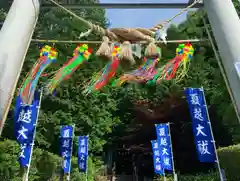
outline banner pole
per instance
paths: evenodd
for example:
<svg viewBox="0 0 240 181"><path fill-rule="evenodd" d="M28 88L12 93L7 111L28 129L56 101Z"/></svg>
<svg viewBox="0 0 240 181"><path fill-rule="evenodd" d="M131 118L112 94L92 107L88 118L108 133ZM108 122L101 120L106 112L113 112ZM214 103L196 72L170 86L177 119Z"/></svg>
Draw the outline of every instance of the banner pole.
<svg viewBox="0 0 240 181"><path fill-rule="evenodd" d="M67 176L67 181L71 181L70 180L71 173L70 175L71 171L71 162L72 158L73 146L73 142L75 134L74 135L75 128L75 124L71 125L73 126L73 133L72 138L71 151L71 157L69 165L70 163L69 167L69 171L70 170L68 175Z"/></svg>
<svg viewBox="0 0 240 181"><path fill-rule="evenodd" d="M87 154L86 167L86 181L88 180L88 153L89 143L88 145L89 141L89 135L87 135L87 141L88 139L87 146Z"/></svg>
<svg viewBox="0 0 240 181"><path fill-rule="evenodd" d="M36 121L34 130L33 139L31 146L30 156L29 160L29 164L28 164L26 172L24 172L23 179L23 181L28 181L29 174L30 170L30 167L32 159L33 149L35 140L36 132L36 128L38 123L38 119L41 105L42 98L43 92L43 88L41 88L40 96L39 99L39 103L37 107L38 110L37 113Z"/></svg>
<svg viewBox="0 0 240 181"><path fill-rule="evenodd" d="M86 181L88 180L88 158L87 156L86 165Z"/></svg>
<svg viewBox="0 0 240 181"><path fill-rule="evenodd" d="M64 181L64 172L62 167L60 174L59 181ZM61 155L61 167L63 165L64 159ZM60 126L60 131L62 128L62 126ZM60 134L59 139L61 139L61 135Z"/></svg>
<svg viewBox="0 0 240 181"><path fill-rule="evenodd" d="M167 181L165 173L165 168L163 172L164 180L165 181Z"/></svg>
<svg viewBox="0 0 240 181"><path fill-rule="evenodd" d="M202 86L201 88L203 92L203 97L206 108L207 115L208 119L208 122L211 134L213 141L212 139L213 144L216 157L216 161L215 161L217 164L218 169L220 178L221 181L224 181L224 178L223 180L221 169L219 160L216 146L213 132L211 123L210 119L207 105L204 91L204 90Z"/></svg>
<svg viewBox="0 0 240 181"><path fill-rule="evenodd" d="M171 130L170 124L168 121L168 128L169 126L168 133L170 138L171 144L171 152L172 158L171 156L172 162L173 171L174 181L178 181L177 175L175 171L175 167L173 153L172 140L171 133L170 128Z"/></svg>

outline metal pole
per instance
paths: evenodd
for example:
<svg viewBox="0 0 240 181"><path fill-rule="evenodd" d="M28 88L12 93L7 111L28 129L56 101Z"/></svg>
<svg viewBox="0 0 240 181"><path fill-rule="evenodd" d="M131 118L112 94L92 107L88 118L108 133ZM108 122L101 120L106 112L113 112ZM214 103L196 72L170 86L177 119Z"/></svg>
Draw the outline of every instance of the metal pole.
<svg viewBox="0 0 240 181"><path fill-rule="evenodd" d="M209 115L206 101L205 96L204 90L203 87L201 88L203 92L203 97L206 108L207 113L208 121L209 126L212 137L213 144L216 156L216 161L219 173L220 179L222 181L224 181L224 178L223 180L221 169L219 160L217 151L215 142L214 135L212 129L211 123Z"/></svg>
<svg viewBox="0 0 240 181"><path fill-rule="evenodd" d="M164 178L164 181L167 181L165 173L165 169L163 174Z"/></svg>
<svg viewBox="0 0 240 181"><path fill-rule="evenodd" d="M86 181L88 180L88 156L87 156L86 165ZM88 146L87 148L89 148L89 144L88 143L89 143L89 135L87 135L88 140L87 144L88 144ZM87 155L88 155L88 149L87 150Z"/></svg>
<svg viewBox="0 0 240 181"><path fill-rule="evenodd" d="M24 181L28 181L28 180L30 169L31 162L32 158L33 150L35 139L36 133L36 129L38 121L38 119L40 111L41 104L43 92L43 89L41 88L40 96L39 101L38 107L36 108L38 108L36 120L34 131L32 145L30 155L29 161L29 165L28 165L26 173L24 173L23 180Z"/></svg>
<svg viewBox="0 0 240 181"><path fill-rule="evenodd" d="M73 124L73 129L72 142L71 155L72 158L73 145L74 133L75 128L75 124ZM70 160L70 171L68 175L67 176L67 181L70 181L71 165L71 158Z"/></svg>
<svg viewBox="0 0 240 181"><path fill-rule="evenodd" d="M86 165L86 181L88 180L88 158L87 156Z"/></svg>
<svg viewBox="0 0 240 181"><path fill-rule="evenodd" d="M239 37L240 27L239 18L235 8L231 0L204 0L204 6L208 16L213 32L222 60L225 70L233 95L235 101L238 109L238 114L240 114L240 98L239 94L240 86L240 82L237 71L235 68L235 63L240 62L239 55L240 35Z"/></svg>
<svg viewBox="0 0 240 181"><path fill-rule="evenodd" d="M169 126L168 133L170 138L171 144L171 152L172 158L171 156L172 161L173 171L174 181L175 181L179 180L177 179L177 175L175 171L175 167L173 153L172 140L170 128L170 123L168 123L168 128Z"/></svg>
<svg viewBox="0 0 240 181"><path fill-rule="evenodd" d="M23 64L31 39L37 20L39 12L39 6L40 8L39 0L24 0L24 4L22 0L14 0L0 32L0 68L1 72L0 89L0 136L1 136L3 128L12 100L14 93L20 74Z"/></svg>
<svg viewBox="0 0 240 181"><path fill-rule="evenodd" d="M62 167L59 179L59 181L64 181L64 171ZM63 167L64 159L61 154L61 164ZM60 126L60 131L62 128L62 126ZM61 140L61 135L59 137Z"/></svg>
<svg viewBox="0 0 240 181"><path fill-rule="evenodd" d="M101 41L89 41L73 40L57 40L51 39L53 40L47 39L34 39L30 40L33 42L48 43L62 43L66 44L64 43L75 44L100 44L103 42ZM208 42L208 39L186 39L184 40L167 40L166 43L186 43L190 42L193 43L204 42ZM135 43L139 44L146 44L149 42L145 41L140 41ZM155 41L155 44L160 44L164 43L164 41ZM117 42L111 41L108 43L115 43Z"/></svg>

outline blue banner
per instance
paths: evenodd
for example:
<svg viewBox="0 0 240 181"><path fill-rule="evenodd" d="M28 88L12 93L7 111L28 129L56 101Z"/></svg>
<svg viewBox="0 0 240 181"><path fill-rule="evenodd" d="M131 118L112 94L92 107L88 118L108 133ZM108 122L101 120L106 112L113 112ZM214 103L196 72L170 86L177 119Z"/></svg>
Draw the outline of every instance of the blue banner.
<svg viewBox="0 0 240 181"><path fill-rule="evenodd" d="M199 161L202 162L215 162L216 160L216 155L214 147L214 143L213 136L211 132L211 124L209 119L208 118L207 106L205 101L204 90L201 88L185 88L185 93L189 107L190 112L192 120L193 131L195 139L195 143L198 155Z"/></svg>
<svg viewBox="0 0 240 181"><path fill-rule="evenodd" d="M154 170L156 174L162 175L164 174L164 170L162 164L161 155L159 142L157 140L153 140L151 141L152 145L153 157Z"/></svg>
<svg viewBox="0 0 240 181"><path fill-rule="evenodd" d="M21 144L20 147L20 151L21 149L20 154L18 160L20 164L21 167L29 166L30 158L31 154L31 150L32 144Z"/></svg>
<svg viewBox="0 0 240 181"><path fill-rule="evenodd" d="M78 139L78 163L80 171L85 172L87 171L87 166L88 150L88 136L79 136Z"/></svg>
<svg viewBox="0 0 240 181"><path fill-rule="evenodd" d="M33 137L36 124L36 120L38 111L37 104L33 103L35 104L29 105L21 105L19 109L19 113L17 116L15 123L15 133L17 140L18 143L21 144L31 144L33 140Z"/></svg>
<svg viewBox="0 0 240 181"><path fill-rule="evenodd" d="M65 174L68 173L70 173L71 165L72 149L73 131L73 126L62 126L60 130L60 147L61 157L63 158L62 167Z"/></svg>
<svg viewBox="0 0 240 181"><path fill-rule="evenodd" d="M160 156L162 161L162 166L164 170L168 170L172 171L173 170L172 155L172 150L171 141L169 133L169 125L167 124L157 124L156 126L155 124L157 134L157 138L159 145L160 152Z"/></svg>
<svg viewBox="0 0 240 181"><path fill-rule="evenodd" d="M37 90L34 97L33 102L31 105L24 105L21 100L21 98L19 95L17 98L14 115L14 130L16 139L20 146L21 151L19 157L19 162L21 167L25 167L29 165L29 162L31 154L31 148L33 144L34 140L33 139L36 125L38 110L40 95L40 94Z"/></svg>

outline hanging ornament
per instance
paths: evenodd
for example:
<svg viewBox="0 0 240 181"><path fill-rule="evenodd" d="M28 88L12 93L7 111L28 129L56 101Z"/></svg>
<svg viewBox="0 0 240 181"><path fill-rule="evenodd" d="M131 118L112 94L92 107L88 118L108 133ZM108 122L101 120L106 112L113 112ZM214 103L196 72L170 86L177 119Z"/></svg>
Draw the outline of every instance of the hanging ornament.
<svg viewBox="0 0 240 181"><path fill-rule="evenodd" d="M74 50L73 57L67 61L67 63L57 71L57 72L53 77L47 84L46 89L48 93L52 94L56 87L63 81L68 80L71 76L81 65L89 60L91 53L92 55L92 50L89 48L87 44L82 44L84 45L80 45Z"/></svg>
<svg viewBox="0 0 240 181"><path fill-rule="evenodd" d="M97 56L103 57L109 59L111 58L111 50L110 45L109 47L110 42L109 38L107 36L103 36L103 41L101 45L96 53Z"/></svg>
<svg viewBox="0 0 240 181"><path fill-rule="evenodd" d="M194 49L190 43L185 43L187 44L181 44L177 47L176 51L176 55L174 59L171 60L163 66L158 69L152 80L149 80L148 84L160 83L162 79L163 80L170 80L174 78L175 78L176 83L177 82L183 79L187 74L189 67L189 65L193 57L194 51Z"/></svg>
<svg viewBox="0 0 240 181"><path fill-rule="evenodd" d="M112 61L107 64L100 72L94 74L91 79L89 83L87 85L83 93L88 94L93 91L100 90L106 85L107 85L110 80L115 76L117 71L118 71L120 63L119 58L118 59L120 52L120 47L116 46L114 46L112 53Z"/></svg>
<svg viewBox="0 0 240 181"><path fill-rule="evenodd" d="M38 83L39 79L44 71L45 71L50 64L56 62L57 54L56 50L51 47L47 45L43 47L40 52L40 57L36 63L34 65L31 70L26 76L26 77L21 86L19 92L19 94L24 104L31 104L34 94L36 88Z"/></svg>
<svg viewBox="0 0 240 181"><path fill-rule="evenodd" d="M160 61L161 55L161 50L158 46L158 52L156 57L150 58L144 58L144 63L137 68L137 69L123 74L120 78L113 82L113 86L121 86L123 83L128 82L135 82L142 83L146 82L151 79L152 79L155 74L156 74L156 70L155 68L159 61Z"/></svg>
<svg viewBox="0 0 240 181"><path fill-rule="evenodd" d="M125 43L124 41L122 45L121 43L119 55L118 59L119 58L121 60L130 62L131 65L134 65L135 63L135 61L133 57L132 47L130 42L129 41L125 41Z"/></svg>

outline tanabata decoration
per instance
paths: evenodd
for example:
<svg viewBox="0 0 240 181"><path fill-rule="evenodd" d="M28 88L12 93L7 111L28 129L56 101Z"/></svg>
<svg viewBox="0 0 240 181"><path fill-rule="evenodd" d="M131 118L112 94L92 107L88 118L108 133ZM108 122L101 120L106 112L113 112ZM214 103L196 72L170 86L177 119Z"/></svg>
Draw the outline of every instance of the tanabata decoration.
<svg viewBox="0 0 240 181"><path fill-rule="evenodd" d="M92 50L89 48L87 44L82 44L78 46L77 47L74 51L73 56L73 57L67 61L67 63L61 67L49 82L47 83L46 90L48 94L52 94L58 85L63 81L68 80L71 76L80 66L81 65L89 60L91 53L92 55Z"/></svg>
<svg viewBox="0 0 240 181"><path fill-rule="evenodd" d="M157 56L152 58L148 58L144 57L144 63L137 69L127 73L124 73L120 78L113 82L113 86L120 86L124 83L127 82L131 82L146 83L148 80L153 79L153 78L157 71L156 70L156 66L160 60L161 56L161 50L158 46L158 52Z"/></svg>
<svg viewBox="0 0 240 181"><path fill-rule="evenodd" d="M171 60L163 66L159 68L157 72L152 79L148 81L148 84L153 84L160 83L162 79L163 80L170 80L174 78L175 78L176 82L177 82L183 79L187 74L189 67L189 65L193 57L194 52L194 48L193 47L190 43L185 43L187 44L179 44L179 45L176 50L176 54L175 58Z"/></svg>
<svg viewBox="0 0 240 181"><path fill-rule="evenodd" d="M119 46L114 46L112 52L112 61L107 64L102 70L97 73L94 74L91 79L87 86L83 92L83 93L88 94L93 91L100 90L106 85L107 85L110 80L115 76L120 66L119 55L121 50Z"/></svg>
<svg viewBox="0 0 240 181"><path fill-rule="evenodd" d="M19 95L21 98L24 104L31 104L33 99L34 93L38 83L39 79L50 64L56 62L57 54L56 50L51 47L47 45L43 47L40 52L40 57L36 63L34 65L31 70L31 71L28 72L25 79L20 87L19 91Z"/></svg>

